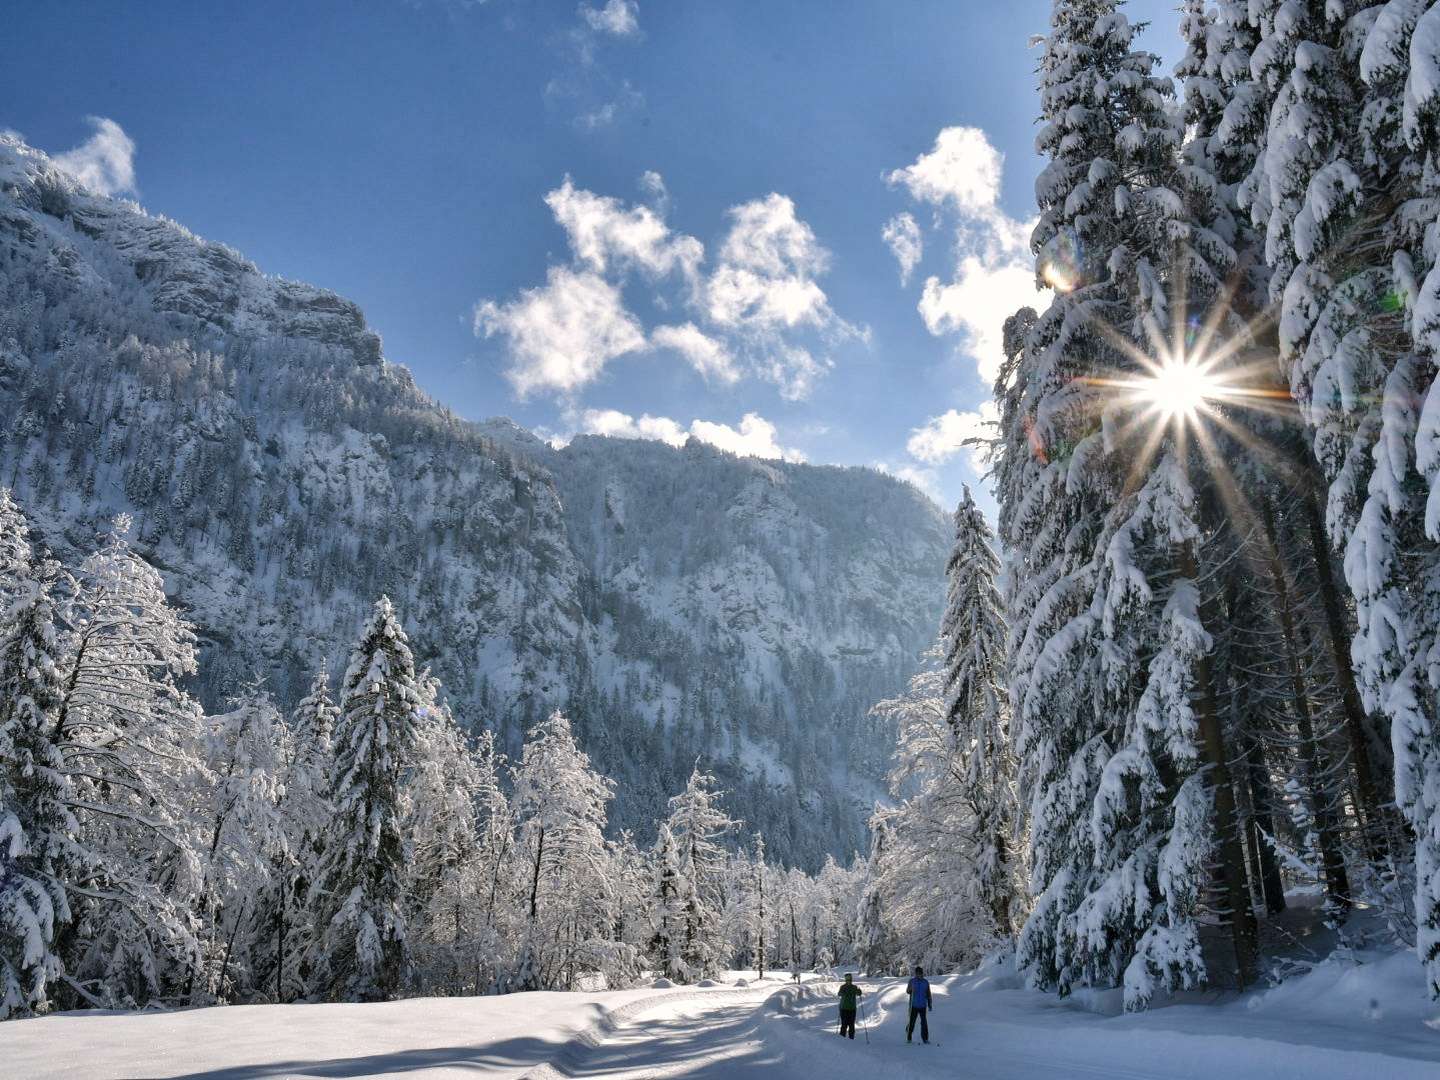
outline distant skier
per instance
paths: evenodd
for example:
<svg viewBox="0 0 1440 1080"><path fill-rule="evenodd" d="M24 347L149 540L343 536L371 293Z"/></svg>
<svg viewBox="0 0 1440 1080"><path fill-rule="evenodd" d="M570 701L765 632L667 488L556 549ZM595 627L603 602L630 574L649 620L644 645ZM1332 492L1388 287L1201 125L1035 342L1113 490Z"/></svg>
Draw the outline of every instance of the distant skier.
<svg viewBox="0 0 1440 1080"><path fill-rule="evenodd" d="M846 974L838 992L840 1000L839 1010L840 1020L840 1036L855 1039L855 1028L858 1005L858 1000L863 994L863 990L853 983L852 974Z"/></svg>
<svg viewBox="0 0 1440 1080"><path fill-rule="evenodd" d="M917 1016L920 1022L922 1043L928 1044L928 1020L927 1015L932 1005L932 997L929 983L924 977L923 968L917 966L914 971L914 977L907 983L907 991L909 998L909 1015L906 1033L907 1043L911 1042Z"/></svg>

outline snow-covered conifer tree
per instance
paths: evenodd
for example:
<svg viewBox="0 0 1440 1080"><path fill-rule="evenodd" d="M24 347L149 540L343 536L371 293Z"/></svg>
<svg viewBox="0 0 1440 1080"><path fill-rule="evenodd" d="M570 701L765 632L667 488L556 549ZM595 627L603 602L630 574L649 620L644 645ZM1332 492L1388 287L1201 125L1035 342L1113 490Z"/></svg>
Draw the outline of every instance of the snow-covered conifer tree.
<svg viewBox="0 0 1440 1080"><path fill-rule="evenodd" d="M1440 471L1434 385L1440 350L1440 187L1435 180L1436 117L1440 107L1440 16L1432 5L1395 0L1379 6L1309 5L1272 22L1262 44L1265 76L1276 89L1261 180L1271 202L1266 255L1275 272L1270 292L1281 302L1280 347L1293 393L1313 433L1313 451L1329 482L1327 522L1333 540L1344 547L1345 576L1355 598L1358 629L1352 649L1366 706L1391 723L1396 800L1414 828L1417 943L1432 991L1440 997L1440 785L1435 688L1440 685L1440 611L1431 585L1440 566L1440 529L1434 509Z"/></svg>
<svg viewBox="0 0 1440 1080"><path fill-rule="evenodd" d="M871 848L864 866L864 881L856 902L853 951L862 971L872 976L892 974L898 958L895 941L888 927L885 912L893 898L886 895L884 884L890 837L886 815L882 810L871 818Z"/></svg>
<svg viewBox="0 0 1440 1080"><path fill-rule="evenodd" d="M333 753L333 737L339 710L331 700L328 669L323 661L314 675L308 692L297 704L291 716L289 727L293 736L293 757L287 777L287 791L292 794L303 791L321 800L328 797L330 760Z"/></svg>
<svg viewBox="0 0 1440 1080"><path fill-rule="evenodd" d="M1090 377L1116 363L1102 330L1123 298L1106 266L1119 237L1114 206L1130 198L1114 160L1120 124L1097 106L1113 78L1144 85L1150 78L1150 62L1130 54L1129 29L1110 2L1056 3L1040 66L1042 124L1036 147L1050 158L1035 184L1041 215L1032 239L1040 279L1057 290L1049 306L1030 325L1009 377L1024 390L1021 400L1006 404L1002 462L1001 515L1013 594L1007 598L1012 629L1011 688L1023 788L1031 807L1033 908L1019 939L1018 960L1040 986L1069 986L1072 958L1061 943L1062 928L1087 891L1093 852L1092 835L1081 825L1098 782L1100 719L1095 713L1096 653L1084 644L1095 633L1093 553L1116 482L1104 465L1103 443L1097 419L1102 397Z"/></svg>
<svg viewBox="0 0 1440 1080"><path fill-rule="evenodd" d="M690 971L683 956L685 937L688 884L682 875L675 841L668 824L661 822L653 855L653 920L655 929L650 948L654 962L664 977L676 982L689 982Z"/></svg>
<svg viewBox="0 0 1440 1080"><path fill-rule="evenodd" d="M316 906L318 929L316 965L326 997L343 1000L373 1000L391 997L406 987L412 975L405 887L408 852L402 826L408 810L404 782L415 762L420 734L420 711L426 704L407 639L388 597L380 597L357 642L341 685L340 712L334 731L335 754L331 784L332 818L324 840L324 855Z"/></svg>
<svg viewBox="0 0 1440 1080"><path fill-rule="evenodd" d="M1157 988L1191 984L1203 974L1196 919L1204 868L1213 850L1221 856L1241 978L1249 978L1254 953L1221 730L1208 696L1210 636L1202 623L1195 547L1201 535L1183 427L1140 409L1116 385L1146 374L1145 364L1177 363L1191 315L1205 327L1233 327L1238 319L1221 302L1235 261L1226 204L1205 168L1183 162L1169 82L1154 75L1155 57L1132 49L1133 29L1110 2L1057 3L1041 69L1043 126L1038 146L1051 157L1036 186L1042 214L1033 239L1042 277L1058 292L1015 353L1026 398L1007 410L1003 448L1038 458L1039 467L1006 462L1002 476L1029 481L1002 489L1002 525L1017 551L1012 557L1012 697L1017 707L1017 737L1032 814L1034 908L1020 937L1019 961L1042 986L1125 983L1127 1006L1141 1008Z"/></svg>
<svg viewBox="0 0 1440 1080"><path fill-rule="evenodd" d="M956 539L947 567L948 601L940 632L945 654L946 715L954 733L954 745L964 782L962 798L968 802L977 838L976 866L978 892L992 917L994 934L1003 941L1011 936L1015 895L1018 830L1014 759L1010 746L1007 704L1004 697L1006 631L1000 594L995 582L1000 571L991 531L967 487L954 516Z"/></svg>
<svg viewBox="0 0 1440 1080"><path fill-rule="evenodd" d="M77 827L69 805L74 795L52 732L62 691L52 589L55 567L34 555L26 522L8 489L0 488L0 659L0 1019L45 1010L63 967L56 949L57 930L71 917L62 879L82 858L74 839Z"/></svg>
<svg viewBox="0 0 1440 1080"><path fill-rule="evenodd" d="M1012 596L1011 698L1016 708L1016 739L1032 823L1032 911L1019 939L1019 962L1039 985L1064 988L1087 977L1066 927L1091 887L1096 838L1084 824L1108 753L1103 737L1110 720L1098 710L1100 626L1092 608L1098 565L1095 554L1106 515L1119 491L1120 479L1106 460L1100 415L1107 402L1094 377L1124 366L1105 333L1108 325L1130 331L1135 253L1128 248L1122 218L1154 175L1148 124L1161 124L1164 93L1152 75L1153 57L1131 51L1132 30L1111 0L1056 4L1040 67L1043 124L1036 146L1050 158L1035 185L1041 216L1032 239L1040 278L1057 290L1049 306L1030 326L1021 357L1024 400L1008 411L1002 445L1032 461L1001 463L1006 473L1025 482L1002 488L1002 515L1015 590ZM1120 102L1148 99L1133 118L1120 112Z"/></svg>

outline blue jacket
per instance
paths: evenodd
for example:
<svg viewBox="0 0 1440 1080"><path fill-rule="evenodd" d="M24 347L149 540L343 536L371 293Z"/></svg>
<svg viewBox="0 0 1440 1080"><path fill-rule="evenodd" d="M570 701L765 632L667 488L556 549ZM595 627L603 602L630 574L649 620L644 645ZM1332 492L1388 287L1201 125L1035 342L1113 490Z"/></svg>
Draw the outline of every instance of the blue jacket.
<svg viewBox="0 0 1440 1080"><path fill-rule="evenodd" d="M922 977L911 978L907 986L910 1008L927 1009L931 1007L931 994L929 982Z"/></svg>

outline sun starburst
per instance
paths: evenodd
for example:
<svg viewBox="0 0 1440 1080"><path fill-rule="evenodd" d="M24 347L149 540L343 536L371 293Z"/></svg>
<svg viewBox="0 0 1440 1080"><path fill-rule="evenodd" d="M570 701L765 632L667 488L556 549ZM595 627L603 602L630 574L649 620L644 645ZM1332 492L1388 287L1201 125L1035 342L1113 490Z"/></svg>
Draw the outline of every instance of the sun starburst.
<svg viewBox="0 0 1440 1080"><path fill-rule="evenodd" d="M1131 386L1140 402L1167 420L1191 421L1210 402L1226 397L1232 389L1223 376L1206 365L1203 358L1181 354L1163 359L1147 375L1132 381Z"/></svg>

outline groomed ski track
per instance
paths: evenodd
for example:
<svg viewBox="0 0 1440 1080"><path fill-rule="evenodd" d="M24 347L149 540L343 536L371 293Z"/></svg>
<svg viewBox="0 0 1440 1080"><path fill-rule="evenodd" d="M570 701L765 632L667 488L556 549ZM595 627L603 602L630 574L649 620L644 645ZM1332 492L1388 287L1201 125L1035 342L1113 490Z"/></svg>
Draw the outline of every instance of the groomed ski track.
<svg viewBox="0 0 1440 1080"><path fill-rule="evenodd" d="M1440 1039L1422 1027L1412 1038L1335 1027L1295 1029L1285 1022L1244 1015L1240 1009L1185 1005L1140 1016L1101 1016L1025 991L965 994L952 979L936 985L937 1009L932 1014L932 1045L905 1044L906 998L902 980L862 980L869 1044L861 1027L854 1042L837 1037L834 981L818 981L763 989L678 992L626 1004L574 1039L555 1058L523 1074L531 1080L596 1077L612 1080L660 1080L677 1077L723 1080L751 1076L801 1080L836 1078L1022 1080L1103 1077L1119 1080L1242 1080L1299 1077L1347 1080L1435 1078L1440 1060ZM1424 1060L1405 1058L1416 1051Z"/></svg>

